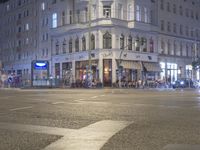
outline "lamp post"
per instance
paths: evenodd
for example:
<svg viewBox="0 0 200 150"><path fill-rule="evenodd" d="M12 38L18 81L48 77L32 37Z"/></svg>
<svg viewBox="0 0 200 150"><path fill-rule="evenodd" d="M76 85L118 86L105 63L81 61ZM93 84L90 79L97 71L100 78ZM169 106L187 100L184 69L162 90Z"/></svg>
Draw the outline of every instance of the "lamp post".
<svg viewBox="0 0 200 150"><path fill-rule="evenodd" d="M89 47L88 52L88 57L89 61L88 59L88 65L86 69L87 69L87 82L90 83L91 81L91 74L92 76L91 67L91 40L90 42L91 34L91 8L92 0L89 0L88 7L88 20L89 18L88 23L89 36L88 34L89 37L88 42Z"/></svg>

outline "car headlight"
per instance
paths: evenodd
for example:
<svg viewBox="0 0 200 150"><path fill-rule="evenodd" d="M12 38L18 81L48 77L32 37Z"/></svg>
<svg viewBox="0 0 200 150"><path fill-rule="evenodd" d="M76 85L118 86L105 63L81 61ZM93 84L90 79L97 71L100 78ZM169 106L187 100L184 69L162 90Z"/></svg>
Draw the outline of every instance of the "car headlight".
<svg viewBox="0 0 200 150"><path fill-rule="evenodd" d="M181 81L180 84L183 85L184 85L184 81Z"/></svg>
<svg viewBox="0 0 200 150"><path fill-rule="evenodd" d="M172 85L175 85L175 82L172 82Z"/></svg>

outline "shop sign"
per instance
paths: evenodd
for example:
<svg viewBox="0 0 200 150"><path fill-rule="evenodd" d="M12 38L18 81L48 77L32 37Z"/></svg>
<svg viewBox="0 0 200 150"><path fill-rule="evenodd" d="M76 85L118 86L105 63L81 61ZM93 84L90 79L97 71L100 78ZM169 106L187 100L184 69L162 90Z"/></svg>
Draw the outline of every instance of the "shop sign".
<svg viewBox="0 0 200 150"><path fill-rule="evenodd" d="M101 54L103 58L113 57L111 56L113 56L113 52L106 52Z"/></svg>

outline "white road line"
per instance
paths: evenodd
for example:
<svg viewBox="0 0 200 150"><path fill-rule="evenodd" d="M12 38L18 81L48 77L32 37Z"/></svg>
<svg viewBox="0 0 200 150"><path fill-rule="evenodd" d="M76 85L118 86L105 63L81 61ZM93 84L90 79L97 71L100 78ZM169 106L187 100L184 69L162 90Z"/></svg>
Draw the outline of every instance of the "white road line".
<svg viewBox="0 0 200 150"><path fill-rule="evenodd" d="M33 106L29 106L27 107L23 107L10 109L10 111L15 111L22 110L29 109L33 108Z"/></svg>
<svg viewBox="0 0 200 150"><path fill-rule="evenodd" d="M105 121L100 121L83 128L71 134L65 136L59 140L51 144L44 149L45 150L100 150L105 143L115 134L130 124L131 122L122 121L118 121L104 120Z"/></svg>
<svg viewBox="0 0 200 150"><path fill-rule="evenodd" d="M10 123L1 123L0 121L0 129L5 129L9 130L22 131L37 133L41 133L53 135L58 135L63 136L62 138L44 148L44 150L100 150L105 143L114 135L118 132L123 129L127 126L133 122L121 121L103 120L77 130L73 129L60 128L43 126L31 125L16 124Z"/></svg>
<svg viewBox="0 0 200 150"><path fill-rule="evenodd" d="M51 104L55 105L60 104L64 104L66 102L55 102Z"/></svg>

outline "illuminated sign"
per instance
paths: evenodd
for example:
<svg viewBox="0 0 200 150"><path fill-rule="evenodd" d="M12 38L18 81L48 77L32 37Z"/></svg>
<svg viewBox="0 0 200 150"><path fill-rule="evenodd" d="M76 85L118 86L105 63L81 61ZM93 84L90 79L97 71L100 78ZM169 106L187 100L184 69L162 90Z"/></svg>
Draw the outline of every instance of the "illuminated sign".
<svg viewBox="0 0 200 150"><path fill-rule="evenodd" d="M34 69L39 70L47 70L48 68L48 63L45 61L36 61L34 64Z"/></svg>

